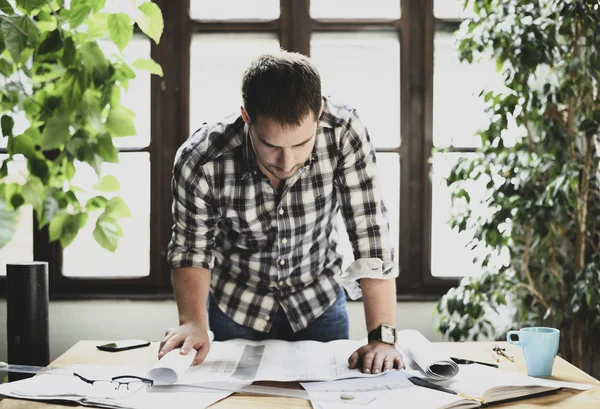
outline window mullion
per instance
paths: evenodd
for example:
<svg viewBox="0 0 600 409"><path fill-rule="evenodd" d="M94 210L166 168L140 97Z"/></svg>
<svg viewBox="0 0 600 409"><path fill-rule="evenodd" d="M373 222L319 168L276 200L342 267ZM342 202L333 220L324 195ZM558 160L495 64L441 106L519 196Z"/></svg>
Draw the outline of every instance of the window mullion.
<svg viewBox="0 0 600 409"><path fill-rule="evenodd" d="M311 18L310 17L310 0L280 0L280 46L289 51L293 51L301 53L305 55L310 55Z"/></svg>

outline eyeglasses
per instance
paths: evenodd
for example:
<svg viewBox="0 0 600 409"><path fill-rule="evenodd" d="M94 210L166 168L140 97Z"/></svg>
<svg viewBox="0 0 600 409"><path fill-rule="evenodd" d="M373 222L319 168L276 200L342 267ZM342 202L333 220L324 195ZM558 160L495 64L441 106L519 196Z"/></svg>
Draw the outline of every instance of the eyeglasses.
<svg viewBox="0 0 600 409"><path fill-rule="evenodd" d="M150 379L133 375L123 375L105 379L89 379L77 373L73 373L74 376L84 382L92 386L95 390L102 391L106 391L107 397L120 397L127 396L136 392L143 388L145 386L152 386L154 382Z"/></svg>

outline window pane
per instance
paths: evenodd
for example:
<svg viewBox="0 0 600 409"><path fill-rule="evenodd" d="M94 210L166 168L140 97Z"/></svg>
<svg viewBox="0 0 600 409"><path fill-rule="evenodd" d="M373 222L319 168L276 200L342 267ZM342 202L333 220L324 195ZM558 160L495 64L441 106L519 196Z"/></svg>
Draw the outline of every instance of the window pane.
<svg viewBox="0 0 600 409"><path fill-rule="evenodd" d="M400 155L393 153L377 153L378 179L383 200L389 214L391 242L394 249L395 259L397 263L399 259L399 226L400 204ZM338 223L340 235L340 251L343 257L342 269L346 269L351 262L355 260L342 217L338 214Z"/></svg>
<svg viewBox="0 0 600 409"><path fill-rule="evenodd" d="M398 36L394 33L314 33L311 40L311 56L321 73L323 94L332 96L333 101L355 108L368 129L376 147L397 147L400 143L400 49Z"/></svg>
<svg viewBox="0 0 600 409"><path fill-rule="evenodd" d="M136 69L136 78L128 82L128 91L122 91L121 96L121 104L135 113L134 123L137 133L135 136L123 137L113 139L114 145L118 148L139 148L149 146L151 136L150 111L151 98L150 81L150 72ZM123 55L126 62L130 65L137 59L150 59L150 41L145 37L135 35L123 51ZM114 43L105 40L98 43L107 56L114 54L118 56L118 51Z"/></svg>
<svg viewBox="0 0 600 409"><path fill-rule="evenodd" d="M191 19L208 20L235 19L257 19L270 20L277 19L280 13L279 0L221 0L217 1L197 0L191 0L190 5L190 15Z"/></svg>
<svg viewBox="0 0 600 409"><path fill-rule="evenodd" d="M434 13L436 17L441 18L466 18L475 16L475 14L472 7L472 3L468 6L466 10L463 10L464 6L464 0L434 0Z"/></svg>
<svg viewBox="0 0 600 409"><path fill-rule="evenodd" d="M241 99L241 82L242 74L249 62L262 53L269 52L275 52L279 50L279 43L276 34L264 33L252 33L250 34L199 34L193 36L191 48L190 134L198 129L202 123L222 120L227 115L240 113Z"/></svg>
<svg viewBox="0 0 600 409"><path fill-rule="evenodd" d="M476 181L469 181L465 187L471 198L469 205L465 201L461 203L455 203L454 208L451 204L450 188L446 186L445 180L453 167L458 161L460 157L474 157L475 154L453 153L437 153L433 155L432 168L432 241L431 270L433 276L444 277L475 276L481 273L481 267L473 262L474 257L486 254L485 248L477 247L472 250L468 244L473 236L473 231L468 229L459 233L457 229L451 229L448 222L452 214L456 214L468 205L476 216L486 216L490 214L489 208L478 204L485 195L487 180L483 177ZM506 263L508 254L494 255L490 265Z"/></svg>
<svg viewBox="0 0 600 409"><path fill-rule="evenodd" d="M440 147L454 146L459 147L480 147L480 138L474 135L476 131L487 127L489 120L488 114L484 111L485 103L479 95L483 89L498 91L505 88L501 74L497 72L495 62L490 59L471 64L459 62L459 54L454 45L453 34L437 32L435 37L434 70L433 142L435 146Z"/></svg>
<svg viewBox="0 0 600 409"><path fill-rule="evenodd" d="M0 249L0 276L6 276L6 264L10 263L29 262L33 261L33 211L31 205L23 206L19 209L21 213L17 229L11 241L5 246ZM8 164L8 177L2 182L25 182L27 175L27 171L25 161L16 159ZM7 155L0 155L0 166L7 157Z"/></svg>
<svg viewBox="0 0 600 409"><path fill-rule="evenodd" d="M140 277L149 275L150 265L150 160L148 153L122 153L118 164L104 163L102 169L102 175L112 174L120 181L120 192L112 193L97 192L90 188L97 182L96 175L89 166L81 164L76 167L77 172L73 180L74 185L90 189L83 194L77 194L80 201L84 203L87 199L96 195L103 195L108 198L115 196L121 197L128 205L132 213L132 217L119 220L124 233L114 254L101 247L95 240L92 235L99 212L90 216L85 227L81 230L76 238L64 251L63 274L70 277L101 278L128 277Z"/></svg>
<svg viewBox="0 0 600 409"><path fill-rule="evenodd" d="M311 4L310 13L313 18L381 18L398 19L400 16L400 4L401 0L372 0L368 1L360 0L311 0Z"/></svg>

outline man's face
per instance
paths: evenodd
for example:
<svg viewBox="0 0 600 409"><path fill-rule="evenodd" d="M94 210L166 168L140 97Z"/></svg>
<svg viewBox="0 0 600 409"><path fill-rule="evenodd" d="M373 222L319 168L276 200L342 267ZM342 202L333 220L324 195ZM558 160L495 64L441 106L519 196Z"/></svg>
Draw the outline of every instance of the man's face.
<svg viewBox="0 0 600 409"><path fill-rule="evenodd" d="M276 121L268 118L260 117L249 125L251 140L261 171L266 172L278 180L285 180L293 176L300 167L308 160L314 147L317 123L312 112L303 121L300 126L288 126L284 127Z"/></svg>

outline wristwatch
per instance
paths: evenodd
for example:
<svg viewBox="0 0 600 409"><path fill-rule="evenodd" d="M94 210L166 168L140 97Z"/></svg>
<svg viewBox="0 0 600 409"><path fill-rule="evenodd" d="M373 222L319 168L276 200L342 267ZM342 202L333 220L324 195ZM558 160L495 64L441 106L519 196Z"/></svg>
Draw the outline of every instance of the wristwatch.
<svg viewBox="0 0 600 409"><path fill-rule="evenodd" d="M368 342L377 341L392 345L396 345L396 329L389 325L383 324L378 327L368 332Z"/></svg>

